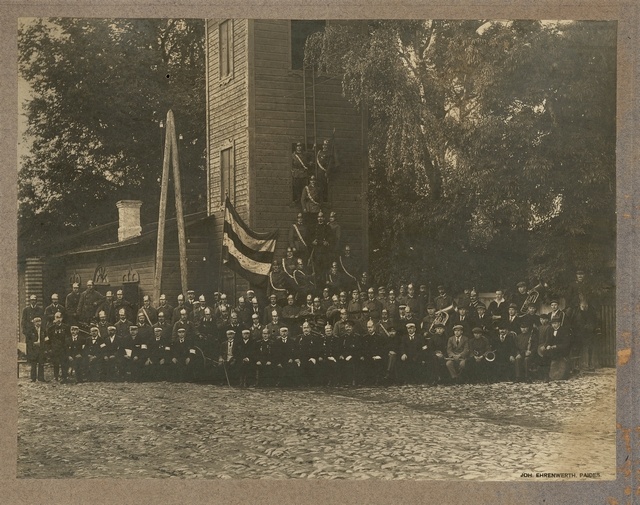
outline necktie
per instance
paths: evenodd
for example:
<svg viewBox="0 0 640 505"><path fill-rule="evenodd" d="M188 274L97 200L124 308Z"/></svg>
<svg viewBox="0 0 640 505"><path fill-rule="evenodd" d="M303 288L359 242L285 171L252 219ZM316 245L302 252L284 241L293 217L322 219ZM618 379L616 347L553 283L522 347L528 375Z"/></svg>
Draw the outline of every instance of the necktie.
<svg viewBox="0 0 640 505"><path fill-rule="evenodd" d="M456 346L459 346L460 344L460 337L457 337L456 340Z"/></svg>

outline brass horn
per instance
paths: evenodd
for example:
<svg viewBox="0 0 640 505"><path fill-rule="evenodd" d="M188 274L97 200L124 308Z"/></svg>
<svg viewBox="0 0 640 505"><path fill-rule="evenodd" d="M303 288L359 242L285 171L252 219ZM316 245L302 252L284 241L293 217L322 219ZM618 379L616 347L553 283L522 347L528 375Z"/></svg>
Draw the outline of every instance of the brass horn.
<svg viewBox="0 0 640 505"><path fill-rule="evenodd" d="M429 329L429 333L433 333L434 327L436 324L440 324L444 325L448 322L450 315L455 309L453 304L436 312L435 318L431 325Z"/></svg>
<svg viewBox="0 0 640 505"><path fill-rule="evenodd" d="M528 305L532 303L536 303L540 295L539 291L543 288L547 288L549 285L541 281L540 283L531 289L527 292L527 296L520 309L520 314L525 314L527 311Z"/></svg>

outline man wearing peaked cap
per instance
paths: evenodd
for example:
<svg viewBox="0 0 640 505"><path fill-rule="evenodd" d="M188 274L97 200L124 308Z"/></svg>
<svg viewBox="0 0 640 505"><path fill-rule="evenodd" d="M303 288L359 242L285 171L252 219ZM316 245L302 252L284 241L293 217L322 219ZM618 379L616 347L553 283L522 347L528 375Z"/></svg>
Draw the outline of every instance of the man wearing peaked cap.
<svg viewBox="0 0 640 505"><path fill-rule="evenodd" d="M45 308L44 313L45 326L47 327L53 323L54 317L57 312L61 312L64 322L66 315L66 311L64 307L59 303L59 295L55 293L51 295L51 304Z"/></svg>
<svg viewBox="0 0 640 505"><path fill-rule="evenodd" d="M419 383L421 378L420 367L420 357L421 349L424 344L424 340L421 336L417 334L417 327L415 322L409 322L405 324L406 332L401 336L400 343L400 366L398 371L402 382L412 384Z"/></svg>
<svg viewBox="0 0 640 505"><path fill-rule="evenodd" d="M122 289L118 289L116 293L116 299L113 303L114 309L117 318L119 314L121 309L125 310L126 319L133 320L134 314L133 308L130 302L124 298L124 293Z"/></svg>
<svg viewBox="0 0 640 505"><path fill-rule="evenodd" d="M79 283L72 283L72 291L68 293L65 299L65 308L67 312L68 324L77 324L77 308L79 300L80 294L80 287Z"/></svg>
<svg viewBox="0 0 640 505"><path fill-rule="evenodd" d="M23 309L22 313L21 324L22 333L26 336L30 332L33 325L33 321L36 316L42 318L44 314L41 306L37 302L37 296L33 294L29 296L29 300L27 306Z"/></svg>

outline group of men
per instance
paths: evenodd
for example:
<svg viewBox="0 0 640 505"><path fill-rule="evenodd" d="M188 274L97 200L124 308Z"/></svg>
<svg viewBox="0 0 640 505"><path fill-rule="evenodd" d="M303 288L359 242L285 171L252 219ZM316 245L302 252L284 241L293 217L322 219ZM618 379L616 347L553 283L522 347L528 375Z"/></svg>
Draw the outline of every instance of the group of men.
<svg viewBox="0 0 640 505"><path fill-rule="evenodd" d="M233 301L224 293L215 293L211 303L191 290L178 296L174 308L162 294L156 307L147 295L137 312L118 290L115 300L109 291L105 297L96 292L91 280L82 294L76 285L62 306L56 293L51 296L51 304L42 310L34 294L23 312L22 329L26 339L32 380L44 380L44 363L48 360L53 364L54 380L68 381L72 369L75 381L128 380L202 381L238 385L334 385L416 383L428 384L514 380L566 378L567 372L558 373L553 364L568 363L569 356L583 353L587 367L593 367L595 344L599 330L597 314L590 302L592 298L581 271L567 293L565 311L552 299L550 313L538 314L538 300L522 281L508 300L500 289L488 306L481 302L476 291L469 289L452 298L443 286L438 286L438 295L431 300L425 286L401 285L398 290L359 284L349 293L329 283L303 297L293 289L284 295L270 289L267 303L261 303L252 289Z"/></svg>

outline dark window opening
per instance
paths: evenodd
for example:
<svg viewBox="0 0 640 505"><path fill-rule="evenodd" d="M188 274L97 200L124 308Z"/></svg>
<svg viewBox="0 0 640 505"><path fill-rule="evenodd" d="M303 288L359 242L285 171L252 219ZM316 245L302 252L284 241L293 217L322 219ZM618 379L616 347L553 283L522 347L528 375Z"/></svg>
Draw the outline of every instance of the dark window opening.
<svg viewBox="0 0 640 505"><path fill-rule="evenodd" d="M299 70L303 69L305 44L309 36L319 31L323 31L326 25L326 20L292 20L291 25L291 68L295 70Z"/></svg>
<svg viewBox="0 0 640 505"><path fill-rule="evenodd" d="M226 20L228 21L221 22L219 26L219 60L220 78L223 79L228 77L232 74L233 64L232 26L231 20Z"/></svg>

